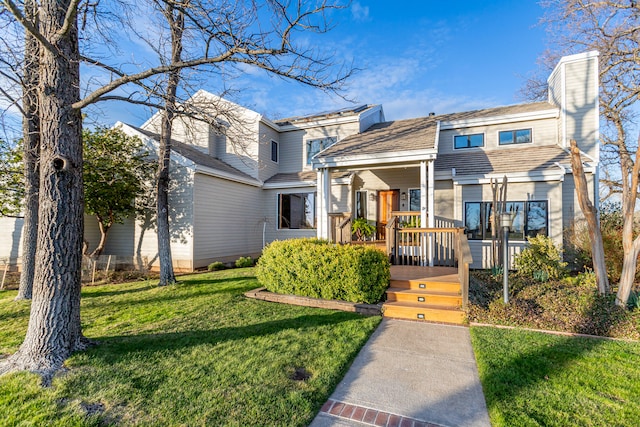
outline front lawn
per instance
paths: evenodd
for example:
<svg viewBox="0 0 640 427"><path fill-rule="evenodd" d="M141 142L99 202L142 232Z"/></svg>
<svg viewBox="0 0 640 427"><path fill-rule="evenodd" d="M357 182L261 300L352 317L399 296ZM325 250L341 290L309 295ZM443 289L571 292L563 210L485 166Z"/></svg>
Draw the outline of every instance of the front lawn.
<svg viewBox="0 0 640 427"><path fill-rule="evenodd" d="M491 421L494 427L509 426L636 426L640 423L640 343L588 338L566 337L519 330L509 330L487 327L471 327L471 336Z"/></svg>
<svg viewBox="0 0 640 427"><path fill-rule="evenodd" d="M67 370L56 377L51 388L41 389L37 375L23 373L0 377L0 418L4 425L239 425L308 425L343 375L351 362L380 321L380 317L364 317L357 314L270 303L246 299L241 294L259 286L251 269L238 269L182 277L180 284L164 288L155 287L153 281L83 288L82 318L85 335L100 342L99 346L73 356L66 363ZM28 320L29 302L13 302L16 291L2 291L0 295L0 355L15 352L23 338Z"/></svg>

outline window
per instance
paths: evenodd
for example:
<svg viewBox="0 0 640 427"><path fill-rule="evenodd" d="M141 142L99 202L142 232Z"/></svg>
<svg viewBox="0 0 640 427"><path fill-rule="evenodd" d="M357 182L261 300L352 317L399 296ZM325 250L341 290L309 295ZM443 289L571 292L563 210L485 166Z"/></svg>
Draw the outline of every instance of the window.
<svg viewBox="0 0 640 427"><path fill-rule="evenodd" d="M367 191L355 191L355 218L367 218Z"/></svg>
<svg viewBox="0 0 640 427"><path fill-rule="evenodd" d="M473 134L471 135L458 135L454 136L454 149L467 148L480 147L484 146L484 134Z"/></svg>
<svg viewBox="0 0 640 427"><path fill-rule="evenodd" d="M271 143L271 159L272 161L277 163L278 161L278 144L277 142L272 140Z"/></svg>
<svg viewBox="0 0 640 427"><path fill-rule="evenodd" d="M522 130L504 131L499 132L499 144L504 145L524 143L528 143L532 142L532 129L520 129Z"/></svg>
<svg viewBox="0 0 640 427"><path fill-rule="evenodd" d="M328 137L319 139L309 140L306 143L306 164L310 165L312 159L316 154L325 149L336 143L337 139L336 137Z"/></svg>
<svg viewBox="0 0 640 427"><path fill-rule="evenodd" d="M420 189L409 189L409 210L412 211L420 211L420 201L421 193Z"/></svg>
<svg viewBox="0 0 640 427"><path fill-rule="evenodd" d="M279 216L278 229L312 229L316 227L315 208L315 193L293 193L291 194L279 194Z"/></svg>
<svg viewBox="0 0 640 427"><path fill-rule="evenodd" d="M525 237L532 237L540 234L544 235L548 235L548 203L545 201L538 201L520 202L506 202L505 212L510 214L511 218L511 225L509 234L509 238L515 240L524 240ZM468 237L473 240L486 240L491 239L493 207L491 202L465 202L465 225Z"/></svg>

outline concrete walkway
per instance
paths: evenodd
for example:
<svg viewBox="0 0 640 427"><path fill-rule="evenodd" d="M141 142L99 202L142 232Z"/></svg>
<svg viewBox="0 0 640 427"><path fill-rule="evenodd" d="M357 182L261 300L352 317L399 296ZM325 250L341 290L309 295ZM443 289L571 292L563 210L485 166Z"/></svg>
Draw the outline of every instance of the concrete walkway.
<svg viewBox="0 0 640 427"><path fill-rule="evenodd" d="M384 426L403 426L490 427L490 423L470 339L469 329L464 327L389 319L384 319L360 352L348 372L312 423L310 427L375 425Z"/></svg>

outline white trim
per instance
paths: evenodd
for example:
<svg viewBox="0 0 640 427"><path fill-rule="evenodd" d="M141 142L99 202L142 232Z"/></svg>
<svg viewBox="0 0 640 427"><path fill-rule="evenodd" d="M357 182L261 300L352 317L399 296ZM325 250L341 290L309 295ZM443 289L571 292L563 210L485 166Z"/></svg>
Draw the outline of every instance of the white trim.
<svg viewBox="0 0 640 427"><path fill-rule="evenodd" d="M318 183L315 181L289 181L287 182L265 183L261 186L265 189L275 189L294 188L315 187ZM350 174L348 177L338 178L332 178L331 182L333 186L334 185L349 185L353 183L354 174Z"/></svg>
<svg viewBox="0 0 640 427"><path fill-rule="evenodd" d="M431 160L436 158L437 152L433 149L427 149L423 150L389 152L372 154L337 157L332 157L316 158L312 159L312 165L314 169L325 167L340 167L364 165L380 165L389 163L412 162L420 160Z"/></svg>
<svg viewBox="0 0 640 427"><path fill-rule="evenodd" d="M436 135L434 143L434 149L436 152L437 153L438 151L440 139L441 121L437 121L436 126Z"/></svg>
<svg viewBox="0 0 640 427"><path fill-rule="evenodd" d="M589 51L571 55L563 56L558 62L552 71L547 79L547 84L549 82L560 66L569 63L574 62L581 61L585 59L597 58L599 56L599 52L596 50L592 50L594 51Z"/></svg>
<svg viewBox="0 0 640 427"><path fill-rule="evenodd" d="M457 150L483 150L487 149L486 144L485 132L478 132L476 133L466 133L456 134L452 135L452 152L455 152ZM475 135L482 135L482 146L464 147L457 148L455 145L455 137L470 137Z"/></svg>
<svg viewBox="0 0 640 427"><path fill-rule="evenodd" d="M567 119L566 96L566 68L563 62L560 69L561 87L561 103L560 107L561 111L561 123L562 141L561 143L562 147L568 147L567 134Z"/></svg>
<svg viewBox="0 0 640 427"><path fill-rule="evenodd" d="M455 120L441 123L440 130L450 130L460 128L491 125L512 123L516 122L536 120L552 118L557 118L559 114L557 107L556 108L537 111L509 114L490 117L482 117L467 119Z"/></svg>
<svg viewBox="0 0 640 427"><path fill-rule="evenodd" d="M496 130L497 135L496 136L497 147L501 147L520 146L528 144L534 144L534 136L533 127L525 127L517 129L512 129ZM523 130L530 130L530 136L531 140L529 142L519 143L514 140L514 142L506 144L500 144L500 133L507 132L511 132L512 134L516 132Z"/></svg>
<svg viewBox="0 0 640 427"><path fill-rule="evenodd" d="M279 131L284 132L305 129L322 126L327 126L336 125L361 121L361 117L365 117L376 112L381 111L382 107L380 104L370 106L361 112L348 116L329 118L323 118L307 121L302 121L298 123L294 123L283 125L277 125Z"/></svg>

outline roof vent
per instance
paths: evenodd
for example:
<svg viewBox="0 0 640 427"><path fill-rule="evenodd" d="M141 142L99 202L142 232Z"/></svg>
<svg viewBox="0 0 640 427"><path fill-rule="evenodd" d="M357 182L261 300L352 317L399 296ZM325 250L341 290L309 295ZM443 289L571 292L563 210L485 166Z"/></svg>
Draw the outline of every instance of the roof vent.
<svg viewBox="0 0 640 427"><path fill-rule="evenodd" d="M435 116L435 112L431 112L427 115L430 117L431 117Z"/></svg>

